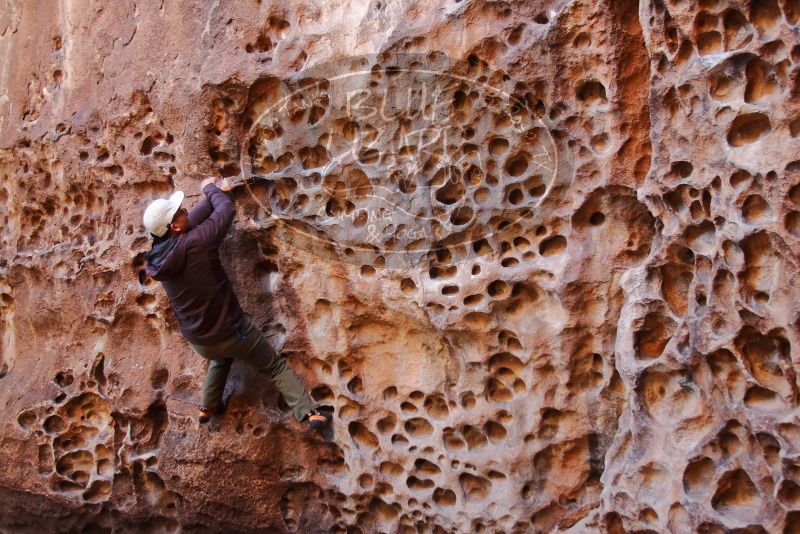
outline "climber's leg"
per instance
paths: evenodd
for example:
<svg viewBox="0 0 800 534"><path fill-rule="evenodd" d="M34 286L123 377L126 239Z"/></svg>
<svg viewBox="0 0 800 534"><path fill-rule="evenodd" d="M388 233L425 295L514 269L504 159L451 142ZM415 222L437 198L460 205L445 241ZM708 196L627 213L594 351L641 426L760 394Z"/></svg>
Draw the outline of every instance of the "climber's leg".
<svg viewBox="0 0 800 534"><path fill-rule="evenodd" d="M227 379L233 360L232 358L219 358L210 361L204 384L201 405L201 409L213 413L218 412L223 404L221 403Z"/></svg>
<svg viewBox="0 0 800 534"><path fill-rule="evenodd" d="M200 408L199 420L201 424L208 422L212 415L222 413L224 406L222 399L227 379L233 360L227 353L238 340L237 335L211 346L192 345L195 351L210 362L204 383L202 398Z"/></svg>
<svg viewBox="0 0 800 534"><path fill-rule="evenodd" d="M268 374L288 405L292 410L294 417L300 422L314 409L314 402L308 394L305 388L284 358L278 355L253 322L250 316L246 314L241 333L245 336L243 343L243 352L233 356L242 359L260 371Z"/></svg>

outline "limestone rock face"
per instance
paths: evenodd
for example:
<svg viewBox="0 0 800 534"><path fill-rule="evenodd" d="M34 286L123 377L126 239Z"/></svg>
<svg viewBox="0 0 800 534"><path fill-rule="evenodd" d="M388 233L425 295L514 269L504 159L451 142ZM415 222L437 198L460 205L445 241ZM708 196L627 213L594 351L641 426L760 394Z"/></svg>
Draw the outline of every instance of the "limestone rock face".
<svg viewBox="0 0 800 534"><path fill-rule="evenodd" d="M0 0L0 527L3 532L322 532L347 533L704 532L800 532L800 423L798 419L800 192L800 8L799 0L439 1L303 2L235 1L97 2ZM203 174L247 181L234 191L237 218L220 251L240 301L320 401L335 407L333 429L319 436L296 424L266 378L237 362L228 383L229 412L201 429L195 417L206 364L182 339L165 293L142 270L150 242L140 218L149 201L181 188L196 203Z"/></svg>

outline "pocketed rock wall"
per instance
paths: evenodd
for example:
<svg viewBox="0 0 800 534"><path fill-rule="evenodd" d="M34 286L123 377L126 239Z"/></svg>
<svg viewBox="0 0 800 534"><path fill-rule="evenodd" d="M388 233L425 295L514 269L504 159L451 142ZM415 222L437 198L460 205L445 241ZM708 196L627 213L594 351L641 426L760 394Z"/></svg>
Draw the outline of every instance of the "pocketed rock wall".
<svg viewBox="0 0 800 534"><path fill-rule="evenodd" d="M686 532L800 532L800 422L798 418L798 258L800 243L800 2L796 0L630 0L352 2L0 0L0 529L4 532L301 532L363 533ZM320 437L297 425L265 378L236 363L230 376L228 414L200 429L195 418L206 363L183 341L162 288L141 271L149 240L140 222L146 204L177 189L196 195L202 176L255 177L234 192L237 216L220 254L244 306L321 402L335 407L334 428Z"/></svg>

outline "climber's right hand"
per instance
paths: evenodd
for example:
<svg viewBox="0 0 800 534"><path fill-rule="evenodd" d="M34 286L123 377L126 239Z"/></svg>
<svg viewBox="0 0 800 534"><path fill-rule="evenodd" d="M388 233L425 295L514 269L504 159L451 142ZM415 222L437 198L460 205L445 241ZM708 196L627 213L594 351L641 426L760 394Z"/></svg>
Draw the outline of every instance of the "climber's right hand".
<svg viewBox="0 0 800 534"><path fill-rule="evenodd" d="M230 192L233 187L233 185L230 180L226 177L221 180L218 185L219 189L223 191L224 192Z"/></svg>

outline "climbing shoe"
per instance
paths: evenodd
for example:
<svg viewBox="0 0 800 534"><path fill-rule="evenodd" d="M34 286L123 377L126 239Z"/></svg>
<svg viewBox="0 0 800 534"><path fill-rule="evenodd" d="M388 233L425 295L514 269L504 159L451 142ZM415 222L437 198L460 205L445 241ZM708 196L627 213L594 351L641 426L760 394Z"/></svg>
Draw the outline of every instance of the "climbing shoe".
<svg viewBox="0 0 800 534"><path fill-rule="evenodd" d="M316 430L320 430L324 428L332 419L331 415L326 412L324 412L317 408L313 409L304 416L303 421L306 421L312 429Z"/></svg>
<svg viewBox="0 0 800 534"><path fill-rule="evenodd" d="M198 420L200 424L204 424L208 423L213 413L209 410L201 407L200 410Z"/></svg>
<svg viewBox="0 0 800 534"><path fill-rule="evenodd" d="M200 408L198 420L200 424L205 424L209 422L212 416L221 416L225 411L227 407L227 400L221 402L217 410L213 411L201 406Z"/></svg>

